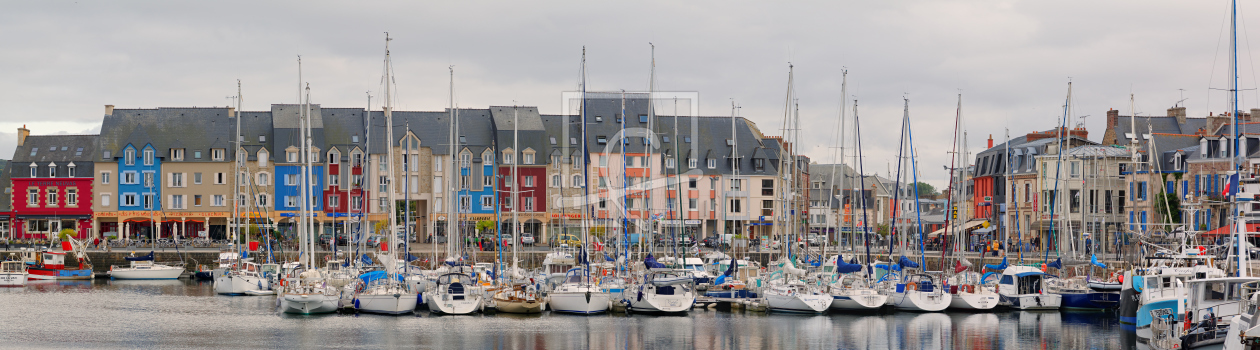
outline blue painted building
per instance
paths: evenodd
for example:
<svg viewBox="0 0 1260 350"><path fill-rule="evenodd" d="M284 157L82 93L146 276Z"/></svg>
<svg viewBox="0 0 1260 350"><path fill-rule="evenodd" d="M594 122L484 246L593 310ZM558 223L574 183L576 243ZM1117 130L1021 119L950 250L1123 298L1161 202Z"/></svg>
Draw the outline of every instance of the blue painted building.
<svg viewBox="0 0 1260 350"><path fill-rule="evenodd" d="M298 211L300 206L302 169L301 165L278 163L275 167L276 183L275 189L276 211ZM322 186L324 178L323 165L311 167L311 177L315 180L309 186L308 193L314 202L313 210L318 211L322 210Z"/></svg>
<svg viewBox="0 0 1260 350"><path fill-rule="evenodd" d="M125 146L117 159L118 167L118 207L120 211L162 210L160 193L161 184L161 159L152 144L147 143L139 147L130 143Z"/></svg>

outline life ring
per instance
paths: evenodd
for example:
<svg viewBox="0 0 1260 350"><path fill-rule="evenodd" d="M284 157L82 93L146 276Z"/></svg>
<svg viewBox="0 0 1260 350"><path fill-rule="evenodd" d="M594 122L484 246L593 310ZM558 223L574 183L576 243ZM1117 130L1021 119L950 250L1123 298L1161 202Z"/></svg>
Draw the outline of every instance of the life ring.
<svg viewBox="0 0 1260 350"><path fill-rule="evenodd" d="M915 283L907 283L904 288L906 292L916 290L917 288L917 284Z"/></svg>
<svg viewBox="0 0 1260 350"><path fill-rule="evenodd" d="M1047 272L1048 269L1047 264L1043 263L1040 266L1042 273Z"/></svg>

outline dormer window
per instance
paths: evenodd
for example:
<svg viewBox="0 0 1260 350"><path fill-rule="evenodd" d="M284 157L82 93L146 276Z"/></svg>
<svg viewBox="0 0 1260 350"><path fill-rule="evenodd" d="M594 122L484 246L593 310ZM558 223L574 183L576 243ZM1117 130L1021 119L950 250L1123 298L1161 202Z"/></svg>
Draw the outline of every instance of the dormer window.
<svg viewBox="0 0 1260 350"><path fill-rule="evenodd" d="M1181 160L1182 156L1180 153L1178 153L1174 155L1173 160L1173 167L1175 171L1179 171L1182 170L1182 164Z"/></svg>
<svg viewBox="0 0 1260 350"><path fill-rule="evenodd" d="M718 160L714 159L710 158L711 159L707 159L707 167L710 169L716 169L717 161Z"/></svg>
<svg viewBox="0 0 1260 350"><path fill-rule="evenodd" d="M153 149L145 149L143 152L143 164L146 166L150 166L154 165L155 160L154 153Z"/></svg>
<svg viewBox="0 0 1260 350"><path fill-rule="evenodd" d="M267 149L260 149L257 155L258 160L257 163L259 167L266 167L269 160L269 153L265 150Z"/></svg>
<svg viewBox="0 0 1260 350"><path fill-rule="evenodd" d="M124 153L124 161L125 165L131 166L135 164L135 153L134 149L127 149Z"/></svg>
<svg viewBox="0 0 1260 350"><path fill-rule="evenodd" d="M170 149L170 155L172 160L180 161L184 160L184 149L180 149L172 148L174 149Z"/></svg>
<svg viewBox="0 0 1260 350"><path fill-rule="evenodd" d="M36 178L37 176L37 168L38 168L37 164L31 162L30 167L30 177L32 178Z"/></svg>
<svg viewBox="0 0 1260 350"><path fill-rule="evenodd" d="M328 155L328 160L330 164L339 164L340 157L339 153L334 151L335 152L330 152Z"/></svg>
<svg viewBox="0 0 1260 350"><path fill-rule="evenodd" d="M264 135L259 135L258 138L258 142L261 143L262 143L266 142L266 136ZM356 140L355 142L357 142ZM357 136L356 137L357 139Z"/></svg>
<svg viewBox="0 0 1260 350"><path fill-rule="evenodd" d="M57 177L57 168L54 162L48 165L49 169L49 178L53 178Z"/></svg>
<svg viewBox="0 0 1260 350"><path fill-rule="evenodd" d="M726 145L729 146L733 146L734 144L734 143L733 139L726 139Z"/></svg>
<svg viewBox="0 0 1260 350"><path fill-rule="evenodd" d="M293 163L299 162L298 161L298 152L296 151L290 151L286 152L286 162Z"/></svg>
<svg viewBox="0 0 1260 350"><path fill-rule="evenodd" d="M514 152L510 149L508 149L503 151L503 164L513 164L514 160Z"/></svg>
<svg viewBox="0 0 1260 350"><path fill-rule="evenodd" d="M764 170L764 159L757 158L759 159L753 159L754 163L754 166L756 170Z"/></svg>
<svg viewBox="0 0 1260 350"><path fill-rule="evenodd" d="M357 135L352 135L352 143L358 143L359 141L359 136Z"/></svg>
<svg viewBox="0 0 1260 350"><path fill-rule="evenodd" d="M698 163L696 158L689 158L688 161L688 168L697 168Z"/></svg>
<svg viewBox="0 0 1260 350"><path fill-rule="evenodd" d="M211 152L211 157L213 161L221 161L225 160L225 149L212 149Z"/></svg>
<svg viewBox="0 0 1260 350"><path fill-rule="evenodd" d="M602 135L598 136L597 137L597 143L602 145L607 143L607 137Z"/></svg>
<svg viewBox="0 0 1260 350"><path fill-rule="evenodd" d="M596 122L602 122L603 120L602 116L596 116L595 118Z"/></svg>
<svg viewBox="0 0 1260 350"><path fill-rule="evenodd" d="M483 152L482 157L482 164L493 164L495 160L493 153L488 149ZM467 164L471 162L471 154L466 152L460 157L464 157L464 163ZM465 165L466 168L469 165Z"/></svg>
<svg viewBox="0 0 1260 350"><path fill-rule="evenodd" d="M666 168L671 169L673 169L675 166L675 159L671 157L670 158L666 158L665 162Z"/></svg>
<svg viewBox="0 0 1260 350"><path fill-rule="evenodd" d="M535 153L531 150L528 149L523 152L522 153L522 163L527 165L531 165L535 163Z"/></svg>
<svg viewBox="0 0 1260 350"><path fill-rule="evenodd" d="M71 178L76 177L76 165L73 163L71 163L67 165L68 169L67 177Z"/></svg>

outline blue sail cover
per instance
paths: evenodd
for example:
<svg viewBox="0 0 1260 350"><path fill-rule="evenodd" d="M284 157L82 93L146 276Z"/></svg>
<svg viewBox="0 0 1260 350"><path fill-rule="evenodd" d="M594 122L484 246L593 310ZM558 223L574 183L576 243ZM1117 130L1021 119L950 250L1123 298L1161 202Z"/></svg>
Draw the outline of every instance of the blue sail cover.
<svg viewBox="0 0 1260 350"><path fill-rule="evenodd" d="M650 269L653 268L666 268L666 266L660 263L649 253L644 260L645 267Z"/></svg>
<svg viewBox="0 0 1260 350"><path fill-rule="evenodd" d="M617 261L613 258L605 254L603 256L605 261L610 262L614 262Z"/></svg>
<svg viewBox="0 0 1260 350"><path fill-rule="evenodd" d="M366 273L359 276L359 277L363 282L364 284L368 284L374 281L382 279L388 279L388 274L384 271L378 271L380 270ZM396 275L399 281L403 281L404 279L402 275Z"/></svg>
<svg viewBox="0 0 1260 350"><path fill-rule="evenodd" d="M846 263L841 259L837 259L836 270L837 273L848 273L857 272L862 270L862 265L856 264Z"/></svg>
<svg viewBox="0 0 1260 350"><path fill-rule="evenodd" d="M1059 269L1062 269L1063 264L1062 266L1061 258L1059 258L1052 262L1048 264L1047 263L1047 267Z"/></svg>
<svg viewBox="0 0 1260 350"><path fill-rule="evenodd" d="M1000 264L996 265L991 264L987 264L984 266L986 269L993 270L1004 270L1009 267L1008 260L1007 262L1007 257L1003 257L1003 259Z"/></svg>
<svg viewBox="0 0 1260 350"><path fill-rule="evenodd" d="M887 270L892 271L901 271L902 269L900 265L896 264L889 265L887 264L875 264L875 268Z"/></svg>
<svg viewBox="0 0 1260 350"><path fill-rule="evenodd" d="M408 262L412 262L420 259L420 258L416 256L409 253L408 253L406 257L406 261Z"/></svg>
<svg viewBox="0 0 1260 350"><path fill-rule="evenodd" d="M154 259L154 252L152 251L148 254L143 256L135 257L125 257L126 262L127 261L153 261Z"/></svg>
<svg viewBox="0 0 1260 350"><path fill-rule="evenodd" d="M371 257L367 255L362 255L361 257L361 261L366 265L371 265L374 263Z"/></svg>
<svg viewBox="0 0 1260 350"><path fill-rule="evenodd" d="M919 264L911 260L904 256L902 256L899 261L899 265L900 265L904 268L918 268Z"/></svg>
<svg viewBox="0 0 1260 350"><path fill-rule="evenodd" d="M1107 265L1098 261L1096 255L1091 254L1091 264L1101 268L1107 268Z"/></svg>

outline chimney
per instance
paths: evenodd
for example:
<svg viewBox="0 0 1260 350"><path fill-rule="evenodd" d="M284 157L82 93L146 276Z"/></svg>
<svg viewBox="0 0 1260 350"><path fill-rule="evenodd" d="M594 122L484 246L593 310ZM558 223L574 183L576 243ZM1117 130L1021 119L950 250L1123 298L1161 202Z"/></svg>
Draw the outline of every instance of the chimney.
<svg viewBox="0 0 1260 350"><path fill-rule="evenodd" d="M18 128L17 135L18 139L17 140L17 146L20 147L24 145L25 138L30 135L30 130L26 129L25 123L21 128Z"/></svg>
<svg viewBox="0 0 1260 350"><path fill-rule="evenodd" d="M1175 117L1179 125L1184 125L1186 122L1186 107L1175 107L1167 109L1167 116L1171 117Z"/></svg>
<svg viewBox="0 0 1260 350"><path fill-rule="evenodd" d="M1252 121L1252 117L1255 116L1260 116L1260 108L1255 108L1251 109L1250 114L1245 116L1244 119L1245 121L1250 122Z"/></svg>
<svg viewBox="0 0 1260 350"><path fill-rule="evenodd" d="M1117 126L1118 122L1118 110L1110 109L1107 112L1107 129L1113 129Z"/></svg>
<svg viewBox="0 0 1260 350"><path fill-rule="evenodd" d="M105 111L104 115L108 116L112 116L114 108L114 105L105 105Z"/></svg>
<svg viewBox="0 0 1260 350"><path fill-rule="evenodd" d="M993 139L991 133L988 138L987 145L986 149L991 148L993 148Z"/></svg>
<svg viewBox="0 0 1260 350"><path fill-rule="evenodd" d="M235 108L233 107L228 107L228 117L235 117Z"/></svg>

